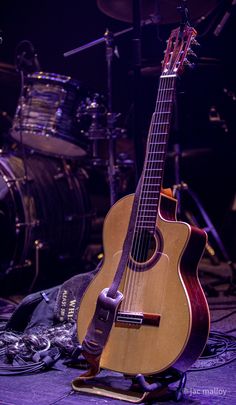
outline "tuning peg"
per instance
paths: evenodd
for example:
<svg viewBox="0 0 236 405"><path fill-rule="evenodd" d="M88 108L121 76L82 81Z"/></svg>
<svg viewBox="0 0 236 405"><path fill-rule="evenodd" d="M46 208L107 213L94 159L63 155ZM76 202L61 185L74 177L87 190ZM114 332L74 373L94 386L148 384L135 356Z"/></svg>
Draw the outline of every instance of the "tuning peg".
<svg viewBox="0 0 236 405"><path fill-rule="evenodd" d="M189 56L194 59L198 57L197 56L195 52L191 49L189 49L187 53L188 55Z"/></svg>
<svg viewBox="0 0 236 405"><path fill-rule="evenodd" d="M184 65L191 69L193 69L195 66L195 64L191 62L186 58L184 60Z"/></svg>
<svg viewBox="0 0 236 405"><path fill-rule="evenodd" d="M199 47L200 45L200 43L195 39L197 38L192 38L191 41L191 45Z"/></svg>

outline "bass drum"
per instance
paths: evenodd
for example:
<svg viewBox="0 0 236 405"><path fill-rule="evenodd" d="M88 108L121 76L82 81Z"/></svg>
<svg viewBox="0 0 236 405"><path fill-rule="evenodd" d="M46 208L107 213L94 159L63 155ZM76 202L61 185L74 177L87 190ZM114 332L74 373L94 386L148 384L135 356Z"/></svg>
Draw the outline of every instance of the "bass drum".
<svg viewBox="0 0 236 405"><path fill-rule="evenodd" d="M60 281L58 272L66 266L66 273L61 278L67 278L71 266L76 265L77 273L79 269L79 261L86 245L90 228L90 206L85 184L85 175L78 168L74 174L68 163L58 159L49 159L43 156L35 155L30 155L25 159L19 156L0 156L0 274L19 273L19 269L36 268L36 272L40 271L49 278L51 272L54 284Z"/></svg>

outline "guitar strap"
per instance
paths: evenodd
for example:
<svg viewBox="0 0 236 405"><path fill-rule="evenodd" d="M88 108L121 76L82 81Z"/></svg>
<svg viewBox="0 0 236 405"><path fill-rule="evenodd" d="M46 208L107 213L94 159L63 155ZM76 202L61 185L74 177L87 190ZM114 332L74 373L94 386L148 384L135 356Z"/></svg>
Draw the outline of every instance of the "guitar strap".
<svg viewBox="0 0 236 405"><path fill-rule="evenodd" d="M124 241L122 253L116 273L112 283L110 287L103 290L98 297L94 314L89 326L85 337L82 343L82 354L88 362L91 367L79 377L83 379L92 378L99 372L100 368L99 364L102 352L108 339L116 314L117 309L123 298L123 294L118 291L119 286L126 267L130 252L138 207L142 176L141 175L134 197L133 206L131 212L127 233Z"/></svg>

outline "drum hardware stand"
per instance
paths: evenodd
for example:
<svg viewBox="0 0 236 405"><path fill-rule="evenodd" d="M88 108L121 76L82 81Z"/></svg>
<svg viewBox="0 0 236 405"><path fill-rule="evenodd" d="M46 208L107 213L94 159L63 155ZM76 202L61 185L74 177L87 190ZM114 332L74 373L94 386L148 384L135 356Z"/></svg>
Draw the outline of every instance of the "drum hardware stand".
<svg viewBox="0 0 236 405"><path fill-rule="evenodd" d="M222 257L229 266L232 272L232 281L230 282L230 286L227 292L229 292L236 288L233 285L233 280L235 280L236 270L234 264L230 258L226 249L218 233L206 211L203 206L199 198L195 192L189 188L188 184L181 180L180 175L180 164L181 152L179 144L174 144L174 164L175 184L173 187L173 196L177 198L178 204L177 209L177 213L179 217L185 216L190 224L195 226L200 227L199 223L193 213L188 211L183 208L182 199L182 194L186 192L194 203L197 209L205 223L205 227L203 227L207 234L211 233L220 252ZM219 264L219 260L212 246L208 242L206 246L206 250L209 255L211 260L213 264ZM213 284L212 283L210 288L214 290ZM218 282L214 284L215 285L219 284Z"/></svg>
<svg viewBox="0 0 236 405"><path fill-rule="evenodd" d="M64 53L63 56L66 57L71 56L77 53L90 48L94 46L98 45L105 42L105 37L103 36L91 42L81 46L73 49ZM127 33L133 31L133 27L131 27L126 29L125 29L115 33L113 35L114 38L118 37ZM156 22L156 18L155 16L151 17L150 15L150 18L144 21L142 21L141 25L144 26L157 23Z"/></svg>
<svg viewBox="0 0 236 405"><path fill-rule="evenodd" d="M234 10L235 12L236 0L232 0L231 4L227 10L224 14L222 18L215 29L213 33L214 36L217 37L219 36L224 28L224 27L230 18Z"/></svg>
<svg viewBox="0 0 236 405"><path fill-rule="evenodd" d="M107 74L107 86L108 106L107 117L108 139L108 149L109 153L108 164L108 174L110 189L110 203L111 207L117 200L116 179L116 173L117 169L116 164L116 151L114 131L115 117L112 111L112 64L114 53L114 38L112 33L107 29L104 36L105 37L106 49Z"/></svg>
<svg viewBox="0 0 236 405"><path fill-rule="evenodd" d="M111 66L114 53L117 51L113 49L113 39L134 30L140 33L140 27L152 24L156 24L155 16L141 22L139 11L139 22L134 24L134 26L112 34L107 30L104 35L104 36L87 44L80 46L64 53L63 56L66 57L70 56L84 50L88 49L101 43L105 42L106 46L107 75L108 104L107 121L109 145L109 150L108 173L110 189L110 204L113 205L117 198L116 183L116 174L117 169L115 163L115 137L116 137L114 125L117 115L113 113L111 104L112 100ZM138 38L134 38L133 42L134 46L134 52L135 58L139 61L136 65L140 73L140 34ZM135 5L141 1L134 0L133 5L135 9L135 15L137 14L137 10L140 9L140 4ZM135 137L136 141L136 148L141 154L140 141L136 135ZM138 123L135 128L137 135L140 131ZM135 163L143 161L138 155ZM137 90L135 84L135 92ZM136 17L134 21L137 21Z"/></svg>
<svg viewBox="0 0 236 405"><path fill-rule="evenodd" d="M134 134L133 132L135 155L135 160L136 182L137 184L142 172L144 158L142 145L141 138L142 140L141 126L140 124L141 108L140 81L141 77L140 71L141 72L141 0L132 0L133 16L133 37L132 41L133 53L133 82L134 84L133 97L134 112L133 127Z"/></svg>
<svg viewBox="0 0 236 405"><path fill-rule="evenodd" d="M17 270L17 269L21 270L23 268L29 268L33 265L32 264L31 260L26 259L23 264L13 265L10 267L8 267L6 271L6 275L10 274L13 270Z"/></svg>
<svg viewBox="0 0 236 405"><path fill-rule="evenodd" d="M28 293L31 293L34 287L36 282L39 275L40 265L40 259L39 261L40 252L43 248L44 247L43 243L39 240L35 240L34 244L35 250L35 274L28 291Z"/></svg>
<svg viewBox="0 0 236 405"><path fill-rule="evenodd" d="M117 172L116 161L115 138L116 137L115 124L114 126L118 114L114 114L112 111L112 63L114 54L117 54L117 50L114 47L114 37L121 35L128 32L132 30L132 27L114 34L107 29L104 35L104 37L87 44L78 48L72 50L63 54L66 57L81 51L89 48L102 42L105 42L106 48L107 75L107 94L108 104L107 117L108 151L109 155L108 162L108 175L110 191L110 203L111 207L117 200L116 179Z"/></svg>

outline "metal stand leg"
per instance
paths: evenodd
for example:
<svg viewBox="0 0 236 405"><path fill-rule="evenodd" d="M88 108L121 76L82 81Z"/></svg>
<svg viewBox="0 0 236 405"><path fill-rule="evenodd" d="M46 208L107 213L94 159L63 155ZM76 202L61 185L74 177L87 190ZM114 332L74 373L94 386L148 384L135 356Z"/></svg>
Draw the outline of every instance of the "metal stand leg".
<svg viewBox="0 0 236 405"><path fill-rule="evenodd" d="M235 266L230 257L220 237L209 216L203 206L198 196L194 191L189 188L188 184L182 181L180 177L180 160L181 156L180 147L177 143L174 147L174 158L175 180L176 183L173 187L173 195L177 198L178 202L178 209L177 213L180 218L186 218L191 225L194 225L202 228L206 231L208 235L213 237L215 244L219 251L223 260L228 264L232 272L232 276L230 290L232 293L232 286L236 278L236 271ZM204 223L202 227L199 222L192 212L186 210L183 206L183 193L187 193L191 200L194 204ZM209 242L206 247L206 251L209 255L213 264L219 264L219 259L214 249ZM235 290L235 286L233 289Z"/></svg>

